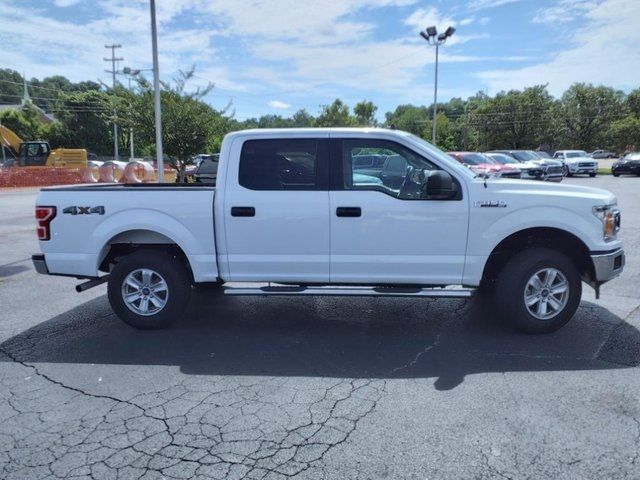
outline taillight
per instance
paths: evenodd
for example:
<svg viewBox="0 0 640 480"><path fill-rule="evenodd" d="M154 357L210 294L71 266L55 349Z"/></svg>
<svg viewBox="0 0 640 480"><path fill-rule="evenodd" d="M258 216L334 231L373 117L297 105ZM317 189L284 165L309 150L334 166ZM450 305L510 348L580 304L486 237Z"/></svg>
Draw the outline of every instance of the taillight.
<svg viewBox="0 0 640 480"><path fill-rule="evenodd" d="M36 206L35 214L37 223L37 231L38 239L44 241L50 240L51 236L50 229L50 225L51 221L55 218L56 214L56 206Z"/></svg>

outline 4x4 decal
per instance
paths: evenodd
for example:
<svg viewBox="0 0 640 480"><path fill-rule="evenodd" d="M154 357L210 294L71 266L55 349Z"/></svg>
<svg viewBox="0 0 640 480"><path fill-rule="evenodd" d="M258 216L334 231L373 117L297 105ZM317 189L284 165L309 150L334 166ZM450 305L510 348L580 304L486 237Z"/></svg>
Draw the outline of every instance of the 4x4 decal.
<svg viewBox="0 0 640 480"><path fill-rule="evenodd" d="M63 209L63 214L78 215L85 215L96 214L103 215L105 214L105 210L104 206L89 207L87 206L70 206Z"/></svg>

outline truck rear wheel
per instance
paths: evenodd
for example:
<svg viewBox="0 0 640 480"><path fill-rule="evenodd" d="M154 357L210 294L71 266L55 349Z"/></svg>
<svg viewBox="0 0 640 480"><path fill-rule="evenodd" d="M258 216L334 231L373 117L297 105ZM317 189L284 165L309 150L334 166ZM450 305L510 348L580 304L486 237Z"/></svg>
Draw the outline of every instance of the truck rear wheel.
<svg viewBox="0 0 640 480"><path fill-rule="evenodd" d="M191 284L187 270L179 259L167 253L155 251L140 251L128 255L115 265L110 274L108 285L108 296L110 304L119 318L131 326L140 329L157 329L167 327L184 312L189 300L191 291Z"/></svg>
<svg viewBox="0 0 640 480"><path fill-rule="evenodd" d="M517 254L510 259L498 275L494 294L495 304L503 318L513 324L520 330L526 333L547 333L555 331L562 327L573 317L580 303L582 288L581 278L577 269L573 263L566 255L547 248L531 248Z"/></svg>

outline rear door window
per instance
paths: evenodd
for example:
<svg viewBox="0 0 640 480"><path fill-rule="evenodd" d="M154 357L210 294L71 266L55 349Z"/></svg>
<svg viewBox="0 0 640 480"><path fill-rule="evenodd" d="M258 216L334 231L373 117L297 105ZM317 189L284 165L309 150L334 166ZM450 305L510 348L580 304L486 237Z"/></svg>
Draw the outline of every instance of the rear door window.
<svg viewBox="0 0 640 480"><path fill-rule="evenodd" d="M239 185L252 190L313 190L326 189L327 181L327 154L328 148L327 141L323 139L266 139L264 140L250 140L245 142L242 148L239 169Z"/></svg>

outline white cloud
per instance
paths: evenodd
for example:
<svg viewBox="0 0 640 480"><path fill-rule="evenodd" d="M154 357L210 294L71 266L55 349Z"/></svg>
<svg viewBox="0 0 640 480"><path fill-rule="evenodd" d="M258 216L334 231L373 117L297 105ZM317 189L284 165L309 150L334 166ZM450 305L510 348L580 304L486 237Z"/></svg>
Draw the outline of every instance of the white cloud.
<svg viewBox="0 0 640 480"><path fill-rule="evenodd" d="M598 5L598 1L594 0L560 0L551 7L539 9L536 14L533 20L534 23L550 24L551 23L566 23L576 19L576 17L589 11Z"/></svg>
<svg viewBox="0 0 640 480"><path fill-rule="evenodd" d="M431 6L425 9L423 8L416 9L410 16L405 19L405 24L416 27L420 30L433 25L437 27L439 31L444 31L448 26L452 26L456 24L455 19L441 15L439 11L436 7Z"/></svg>
<svg viewBox="0 0 640 480"><path fill-rule="evenodd" d="M227 34L239 35L260 36L270 39L295 39L305 44L320 44L356 41L370 34L375 26L370 23L359 21L348 21L345 17L361 10L395 6L405 6L413 4L418 0L318 0L312 1L290 0L266 0L259 2L252 2L249 6L246 2L235 0L219 0L215 2L207 2L203 0L200 7L226 24Z"/></svg>
<svg viewBox="0 0 640 480"><path fill-rule="evenodd" d="M595 84L603 84L625 89L636 87L638 82L632 72L640 71L640 30L637 25L640 14L640 2L636 0L603 0L583 13L580 20L582 27L567 37L568 48L554 55L550 61L514 70L494 70L480 73L479 77L489 85L491 93L498 91L539 84L549 84L549 89L552 94L559 95L574 82L589 82Z"/></svg>
<svg viewBox="0 0 640 480"><path fill-rule="evenodd" d="M267 103L267 104L270 108L277 109L288 109L292 106L290 104L280 101L276 100L272 100Z"/></svg>
<svg viewBox="0 0 640 480"><path fill-rule="evenodd" d="M513 3L519 2L521 0L472 0L467 4L467 8L472 11L482 10L485 9L497 7L508 4Z"/></svg>

